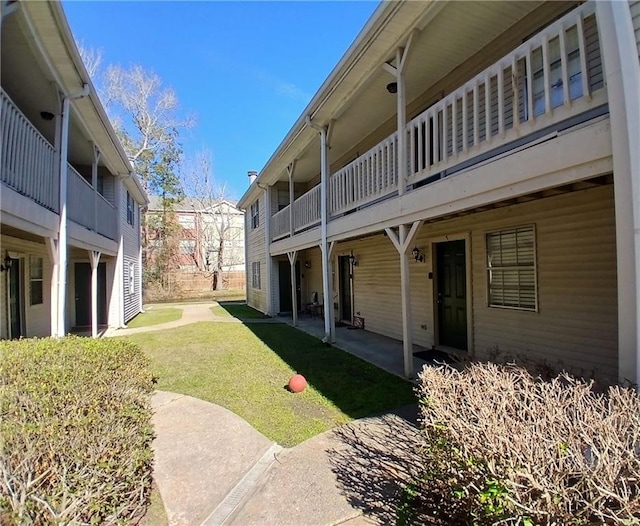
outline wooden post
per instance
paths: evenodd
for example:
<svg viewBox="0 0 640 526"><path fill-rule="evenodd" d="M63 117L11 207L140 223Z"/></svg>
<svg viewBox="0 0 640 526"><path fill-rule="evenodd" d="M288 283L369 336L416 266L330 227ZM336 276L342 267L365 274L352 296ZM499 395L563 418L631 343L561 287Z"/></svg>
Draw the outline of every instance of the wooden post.
<svg viewBox="0 0 640 526"><path fill-rule="evenodd" d="M92 337L96 339L97 335L98 316L97 309L97 271L101 252L91 250L89 253L91 269L91 323Z"/></svg>
<svg viewBox="0 0 640 526"><path fill-rule="evenodd" d="M399 226L397 235L393 229L389 228L384 229L400 256L401 292L403 337L404 372L407 378L414 377L413 356L412 323L410 284L410 273L408 255L409 249L415 238L422 221L417 221L412 224L410 229L407 229L407 225L403 224Z"/></svg>
<svg viewBox="0 0 640 526"><path fill-rule="evenodd" d="M293 251L287 253L290 264L291 284L292 306L292 314L293 326L297 326L297 313L298 309L297 302L297 284L295 268L296 268L297 255L297 251Z"/></svg>
<svg viewBox="0 0 640 526"><path fill-rule="evenodd" d="M295 196L293 178L295 169L296 159L287 166L287 171L289 183L289 215L290 237L293 237L295 232L294 219L294 204Z"/></svg>

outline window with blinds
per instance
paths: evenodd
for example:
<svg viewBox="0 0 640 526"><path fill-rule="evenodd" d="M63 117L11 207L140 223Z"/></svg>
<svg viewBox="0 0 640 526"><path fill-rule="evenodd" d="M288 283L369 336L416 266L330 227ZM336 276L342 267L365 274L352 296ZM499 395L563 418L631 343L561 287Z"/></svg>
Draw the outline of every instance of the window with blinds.
<svg viewBox="0 0 640 526"><path fill-rule="evenodd" d="M537 307L536 260L535 247L535 231L534 226L526 226L486 234L488 293L488 306L512 308L536 311Z"/></svg>

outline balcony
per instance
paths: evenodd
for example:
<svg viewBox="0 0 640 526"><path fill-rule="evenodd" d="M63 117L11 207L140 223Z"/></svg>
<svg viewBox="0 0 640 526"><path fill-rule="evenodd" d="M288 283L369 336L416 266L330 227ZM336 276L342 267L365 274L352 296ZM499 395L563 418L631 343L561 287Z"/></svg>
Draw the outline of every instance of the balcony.
<svg viewBox="0 0 640 526"><path fill-rule="evenodd" d="M407 154L406 192L410 192L526 145L532 145L562 131L606 112L607 96L604 83L594 2L582 5L555 22L408 122L405 129ZM330 176L327 200L329 220L352 213L379 201L398 195L399 163L397 132ZM293 235L320 224L320 191L317 185L294 202ZM289 221L289 205L272 217L271 231L272 241L292 235Z"/></svg>
<svg viewBox="0 0 640 526"><path fill-rule="evenodd" d="M17 107L3 90L0 90L1 108L0 107L1 152L0 181L18 193L34 201L43 207L55 213L59 213L59 181L56 176L56 151ZM92 231L115 241L117 234L117 209L95 190L72 166L68 163L68 215L69 219Z"/></svg>

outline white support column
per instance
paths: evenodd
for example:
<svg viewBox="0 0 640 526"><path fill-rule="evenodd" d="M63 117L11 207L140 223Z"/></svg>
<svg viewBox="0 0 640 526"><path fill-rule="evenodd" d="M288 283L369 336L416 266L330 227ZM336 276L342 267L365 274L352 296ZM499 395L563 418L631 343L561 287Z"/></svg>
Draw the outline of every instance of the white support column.
<svg viewBox="0 0 640 526"><path fill-rule="evenodd" d="M59 207L58 252L57 327L56 336L63 337L66 332L66 318L65 313L67 286L67 204L68 172L67 162L68 154L68 142L70 101L87 96L89 92L89 85L85 84L82 91L76 94L62 97L61 112L61 122L59 142L60 146L58 159L59 171Z"/></svg>
<svg viewBox="0 0 640 526"><path fill-rule="evenodd" d="M98 315L97 306L97 296L98 292L97 287L97 273L99 261L101 254L100 252L91 250L89 254L91 269L91 323L92 337L97 338Z"/></svg>
<svg viewBox="0 0 640 526"><path fill-rule="evenodd" d="M296 159L287 166L287 170L289 185L289 211L290 237L293 237L295 232L294 227L294 204L295 196L293 179L296 163Z"/></svg>
<svg viewBox="0 0 640 526"><path fill-rule="evenodd" d="M418 30L414 30L409 36L404 48L398 48L396 51L395 66L388 63L383 64L383 68L388 72L395 76L396 80L397 120L398 142L398 195L404 195L406 188L406 183L408 175L407 170L408 161L407 156L406 104L406 87L405 78L406 64L412 48L411 44Z"/></svg>
<svg viewBox="0 0 640 526"><path fill-rule="evenodd" d="M272 258L270 253L271 235L272 198L272 186L268 186L264 188L265 200L265 228L266 266L266 279L267 315L272 315L273 309L272 270L273 272ZM249 285L247 276L245 277L247 288L247 294ZM248 250L248 245L245 245L245 255ZM246 258L245 260L245 269L246 267Z"/></svg>
<svg viewBox="0 0 640 526"><path fill-rule="evenodd" d="M95 143L92 143L93 152L92 169L92 183L94 194L94 202L93 206L94 210L94 232L97 232L98 228L98 192L97 188L98 182L98 165L100 157L100 152Z"/></svg>
<svg viewBox="0 0 640 526"><path fill-rule="evenodd" d="M67 257L67 203L68 169L67 165L68 143L69 103L69 97L62 97L59 160L59 215L58 238L57 248L58 250L58 284L56 297L57 299L57 325L55 335L62 338L66 332L66 314L65 309L66 305Z"/></svg>
<svg viewBox="0 0 640 526"><path fill-rule="evenodd" d="M330 319L330 333L329 342L334 344L336 340L335 333L335 314L333 298L331 296L330 301L328 308ZM328 245L328 274L331 280L334 275L333 268L333 255L336 242L334 241ZM331 283L330 290L333 291L333 283ZM327 310L327 306L325 301L325 313Z"/></svg>
<svg viewBox="0 0 640 526"><path fill-rule="evenodd" d="M618 374L620 380L627 380L637 384L640 379L640 150L637 146L640 129L640 67L629 3L600 1L595 3L602 49L609 103L613 157L617 260L618 308Z"/></svg>
<svg viewBox="0 0 640 526"><path fill-rule="evenodd" d="M292 316L293 326L297 326L297 313L298 309L297 302L297 284L295 268L296 268L297 255L297 251L293 251L287 253L290 265L291 286L292 306Z"/></svg>
<svg viewBox="0 0 640 526"><path fill-rule="evenodd" d="M333 302L330 281L331 276L330 267L330 260L327 236L328 210L328 184L329 174L328 151L328 132L326 127L321 127L312 123L311 118L307 116L306 123L319 132L321 141L321 215L321 246L323 289L324 318L325 330L324 342L330 342L332 338L331 322L332 316Z"/></svg>
<svg viewBox="0 0 640 526"><path fill-rule="evenodd" d="M51 266L50 301L50 335L53 337L57 336L57 312L58 304L56 295L58 288L57 279L58 281L58 258L57 241L52 238L45 238L45 242Z"/></svg>
<svg viewBox="0 0 640 526"><path fill-rule="evenodd" d="M411 378L414 376L413 357L412 322L410 284L410 273L408 255L409 249L415 238L422 221L417 221L412 224L410 229L407 229L407 225L399 225L398 234L391 228L386 228L385 231L398 252L400 256L401 294L402 314L403 336L404 371L407 378Z"/></svg>

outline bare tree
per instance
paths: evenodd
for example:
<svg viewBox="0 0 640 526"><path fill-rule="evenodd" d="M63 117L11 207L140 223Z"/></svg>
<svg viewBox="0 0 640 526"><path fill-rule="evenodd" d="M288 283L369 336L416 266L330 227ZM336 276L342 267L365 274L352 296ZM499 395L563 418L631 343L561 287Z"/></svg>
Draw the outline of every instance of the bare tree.
<svg viewBox="0 0 640 526"><path fill-rule="evenodd" d="M244 264L244 232L243 213L236 208L234 202L229 196L225 185L218 185L213 175L211 153L205 150L197 154L195 160L186 168L182 177L188 202L193 210L196 220L196 249L198 253L194 255L194 260L200 269L210 274L213 291L227 287L226 276L234 267Z"/></svg>
<svg viewBox="0 0 640 526"><path fill-rule="evenodd" d="M180 178L180 164L183 158L179 137L181 132L191 127L196 122L192 116L181 116L178 98L174 90L163 86L161 78L156 74L136 64L127 68L111 65L101 72L102 52L79 46L80 53L99 93L102 101L127 155L146 192L161 196L163 213L151 223L146 224L146 214L143 218L143 263L145 270L146 283L153 281L162 284L168 279L165 274L173 268L179 229L173 223L175 216L174 208L184 195Z"/></svg>
<svg viewBox="0 0 640 526"><path fill-rule="evenodd" d="M78 43L78 49L83 62L91 78L95 81L97 78L103 58L103 50L101 49L91 48L85 47L83 43Z"/></svg>

